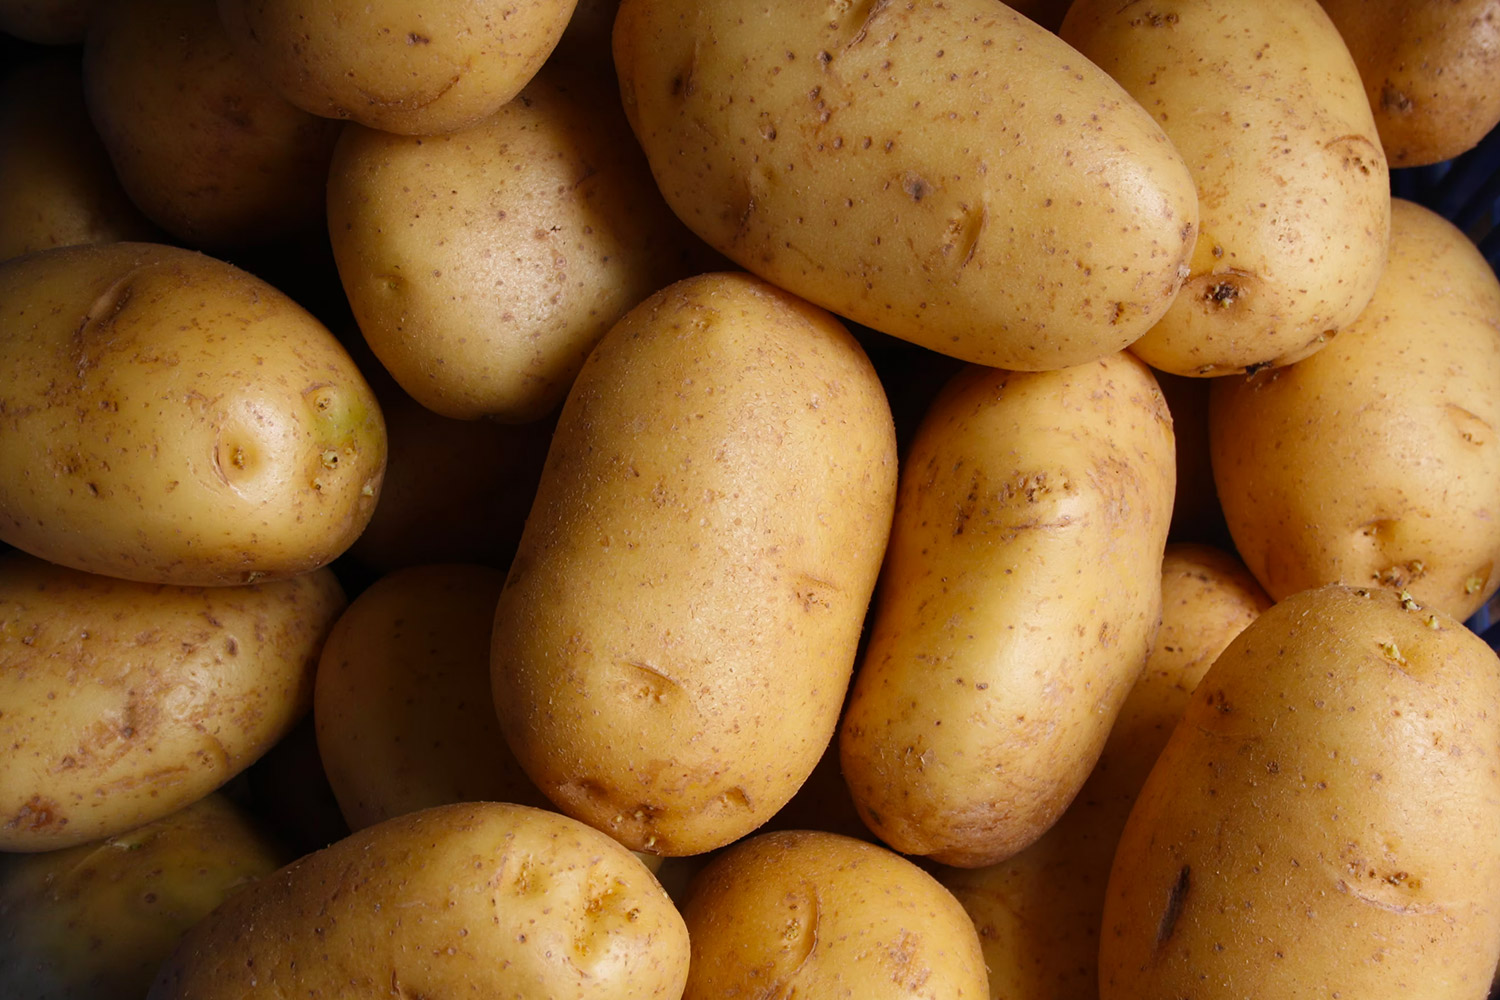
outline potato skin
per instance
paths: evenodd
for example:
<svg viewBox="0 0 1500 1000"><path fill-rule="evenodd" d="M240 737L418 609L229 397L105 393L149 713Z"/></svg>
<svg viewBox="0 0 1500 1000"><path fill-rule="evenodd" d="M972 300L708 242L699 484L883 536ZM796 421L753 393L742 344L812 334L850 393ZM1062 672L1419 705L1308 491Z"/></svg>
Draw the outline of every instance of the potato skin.
<svg viewBox="0 0 1500 1000"><path fill-rule="evenodd" d="M51 250L0 264L0 419L0 539L55 563L125 579L193 586L236 584L298 575L328 564L351 544L373 512L385 461L385 431L377 403L345 351L313 317L268 284L228 264L186 250L149 244L120 243Z"/></svg>
<svg viewBox="0 0 1500 1000"><path fill-rule="evenodd" d="M606 830L631 848L666 855L699 853L728 843L758 827L785 803L812 771L835 728L890 525L896 474L894 431L884 392L859 344L832 316L750 275L723 272L680 281L631 311L594 349L565 403L526 528L496 612L492 650L493 687L503 733L528 774L562 810Z"/></svg>
<svg viewBox="0 0 1500 1000"><path fill-rule="evenodd" d="M0 851L47 851L117 834L170 814L218 788L272 746L310 707L318 650L345 602L341 587L327 569L288 580L240 588L186 588L122 581L52 565L14 551L0 558L0 743L7 747L6 767L0 770Z"/></svg>
<svg viewBox="0 0 1500 1000"><path fill-rule="evenodd" d="M1236 637L1205 675L1145 784L1123 833L1109 880L1100 955L1101 1000L1164 996L1279 998L1297 996L1484 998L1500 952L1500 914L1491 888L1500 882L1500 663L1484 643L1453 619L1382 590L1353 589L1335 584L1287 597Z"/></svg>
<svg viewBox="0 0 1500 1000"><path fill-rule="evenodd" d="M287 997L294 988L305 995L373 999L394 996L548 997L557 1000L679 1000L687 972L688 941L681 917L650 872L628 852L602 833L556 813L508 803L470 803L435 807L372 826L292 864L235 895L191 930L160 972L147 1000L248 1000Z"/></svg>
<svg viewBox="0 0 1500 1000"><path fill-rule="evenodd" d="M1332 581L1399 588L1461 620L1476 611L1500 585L1500 439L1500 338L1500 281L1465 235L1431 210L1397 199L1389 264L1370 306L1332 345L1300 363L1245 379L1215 380L1210 394L1210 445L1219 498L1238 551L1273 599Z"/></svg>
<svg viewBox="0 0 1500 1000"><path fill-rule="evenodd" d="M1156 123L1117 85L1057 37L1009 8L989 2L769 3L623 0L612 41L624 105L666 200L689 227L740 266L856 322L969 362L1036 371L1077 364L1118 351L1144 334L1167 308L1180 283L1196 231L1197 210L1191 175Z"/></svg>
<svg viewBox="0 0 1500 1000"><path fill-rule="evenodd" d="M1017 373L973 367L956 377L933 404L904 463L899 499L867 648L856 677L840 735L843 768L863 820L886 842L900 851L963 867L995 864L1035 841L1060 815L1092 769L1120 705L1145 663L1160 616L1160 567L1171 510L1175 473L1170 417L1150 369L1129 354L1053 372Z"/></svg>

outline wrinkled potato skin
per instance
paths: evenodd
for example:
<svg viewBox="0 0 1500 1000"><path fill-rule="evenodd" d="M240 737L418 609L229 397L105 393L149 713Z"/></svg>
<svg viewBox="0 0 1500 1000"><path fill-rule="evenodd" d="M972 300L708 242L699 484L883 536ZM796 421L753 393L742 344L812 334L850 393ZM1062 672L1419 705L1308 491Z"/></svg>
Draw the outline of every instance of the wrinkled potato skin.
<svg viewBox="0 0 1500 1000"><path fill-rule="evenodd" d="M1455 0L1439 3L1422 0L1387 0L1381 4L1360 0L1321 0L1323 7L1338 28L1358 67L1386 154L1393 167L1423 166L1452 158L1474 147L1500 120L1500 3L1495 0Z"/></svg>
<svg viewBox="0 0 1500 1000"><path fill-rule="evenodd" d="M624 0L612 38L624 105L667 201L690 228L736 263L844 317L965 361L1033 371L1078 364L1118 351L1141 336L1167 308L1181 281L1196 231L1197 210L1191 175L1156 123L1112 81L1047 30L991 0L857 4Z"/></svg>
<svg viewBox="0 0 1500 1000"><path fill-rule="evenodd" d="M189 932L152 987L147 1000L238 1000L289 995L293 987L305 995L347 998L428 997L547 997L556 1000L679 1000L686 977L689 945L681 917L649 871L631 854L599 832L559 814L514 804L478 803L441 806L389 820L302 858L232 897Z"/></svg>
<svg viewBox="0 0 1500 1000"><path fill-rule="evenodd" d="M1211 390L1210 433L1213 466L1220 500L1237 549L1273 599L1333 581L1399 588L1461 620L1476 611L1500 584L1500 337L1500 282L1471 242L1440 215L1401 199L1394 204L1390 263L1369 309L1327 349L1297 365L1243 379L1216 380Z"/></svg>
<svg viewBox="0 0 1500 1000"><path fill-rule="evenodd" d="M1491 890L1500 880L1500 664L1491 650L1461 624L1430 609L1406 609L1397 594L1332 585L1285 598L1240 633L1204 676L1142 790L1121 837L1107 892L1100 952L1100 1000L1134 1000L1141 997L1358 997L1367 1000L1412 996L1441 1000L1485 997L1500 953L1500 913Z"/></svg>
<svg viewBox="0 0 1500 1000"><path fill-rule="evenodd" d="M1144 666L1160 617L1160 567L1170 515L1175 474L1170 416L1150 370L1129 354L1123 354L1052 373L1013 373L973 367L950 382L930 409L904 464L898 505L871 630L840 733L843 768L861 816L874 832L899 851L966 868L994 864L1024 849L1054 823L1088 776L1123 700Z"/></svg>
<svg viewBox="0 0 1500 1000"><path fill-rule="evenodd" d="M725 997L794 997L816 1000L857 997L866 1000L984 1000L987 996L985 965L974 926L951 894L913 863L880 846L826 832L792 831L756 835L725 850L692 882L683 912L693 952L684 1000L718 1000Z"/></svg>
<svg viewBox="0 0 1500 1000"><path fill-rule="evenodd" d="M1155 368L1180 375L1215 376L1292 362L1321 348L1331 334L1351 323L1370 299L1384 263L1389 227L1388 167L1357 70L1335 29L1315 0L1285 0L1248 4L1226 0L1163 0L1148 6L1111 0L1081 0L1071 5L1060 34L1119 81L1159 122L1192 169L1201 220L1189 274L1167 315L1131 349Z"/></svg>
<svg viewBox="0 0 1500 1000"><path fill-rule="evenodd" d="M145 995L161 963L171 954L184 932L238 888L277 869L289 859L247 815L216 793L151 824L100 841L46 853L0 855L0 982L4 982L7 1000L138 1000Z"/></svg>
<svg viewBox="0 0 1500 1000"><path fill-rule="evenodd" d="M731 842L759 826L786 803L812 771L835 729L889 529L896 477L894 428L883 390L859 343L831 315L749 275L725 272L679 281L630 312L592 352L564 407L526 528L496 613L492 651L493 686L503 732L530 777L564 811L605 830L633 849L666 855L700 853Z"/></svg>
<svg viewBox="0 0 1500 1000"><path fill-rule="evenodd" d="M245 768L282 737L311 706L313 674L321 644L344 605L344 594L329 570L247 588L183 588L121 581L59 567L14 551L0 560L0 706L0 742L7 748L6 767L0 770L0 851L48 851L114 835L160 818L208 794Z"/></svg>
<svg viewBox="0 0 1500 1000"><path fill-rule="evenodd" d="M234 584L294 576L328 564L353 542L373 512L385 461L385 429L372 392L341 346L314 318L273 287L227 264L186 250L148 244L120 243L55 249L0 264L0 428L0 539L53 562L124 579L197 586Z"/></svg>

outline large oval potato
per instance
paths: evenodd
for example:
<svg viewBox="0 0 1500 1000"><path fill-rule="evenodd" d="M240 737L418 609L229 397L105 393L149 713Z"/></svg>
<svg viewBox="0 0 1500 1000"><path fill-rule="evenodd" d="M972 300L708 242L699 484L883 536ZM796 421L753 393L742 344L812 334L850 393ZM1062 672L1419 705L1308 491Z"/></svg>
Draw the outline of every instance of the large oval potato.
<svg viewBox="0 0 1500 1000"><path fill-rule="evenodd" d="M1171 511L1175 472L1170 416L1150 369L1127 353L1055 372L1019 373L972 367L955 378L931 406L903 467L898 505L871 629L840 733L843 768L860 814L873 831L897 850L968 868L997 863L1035 841L1061 814L1093 768L1120 705L1143 668L1160 619L1161 563Z"/></svg>
<svg viewBox="0 0 1500 1000"><path fill-rule="evenodd" d="M1417 996L1430 1000L1485 998L1500 951L1500 759L1500 663L1487 645L1453 619L1387 592L1334 585L1290 596L1265 612L1236 638L1206 673L1147 780L1122 833L1108 884L1100 952L1100 1000L1190 996L1200 1000L1340 996L1365 1000Z"/></svg>
<svg viewBox="0 0 1500 1000"><path fill-rule="evenodd" d="M293 576L327 564L349 547L374 512L387 446L380 411L369 387L342 347L310 314L268 284L230 265L186 250L149 244L122 243L54 249L0 265L0 445L0 539L55 563L126 579L185 585L222 585Z"/></svg>
<svg viewBox="0 0 1500 1000"><path fill-rule="evenodd" d="M828 314L750 275L725 273L684 280L656 294L625 316L592 352L564 406L529 519L495 615L492 660L495 699L505 737L533 781L563 810L603 829L634 849L666 855L699 853L729 843L756 828L787 802L809 775L834 731L890 525L896 477L894 430L886 398L869 360L849 332Z"/></svg>
<svg viewBox="0 0 1500 1000"><path fill-rule="evenodd" d="M5 765L0 771L0 851L47 851L117 834L168 815L223 785L278 741L311 706L314 670L323 640L344 605L344 593L327 568L289 580L237 588L172 587L116 580L49 564L13 551L0 558L0 744L6 748Z"/></svg>
<svg viewBox="0 0 1500 1000"><path fill-rule="evenodd" d="M952 0L940 3L623 0L614 28L614 55L625 107L667 201L690 228L738 264L799 295L862 324L973 363L1024 370L1058 368L1106 356L1137 340L1165 312L1182 280L1198 225L1192 177L1159 126L1105 74L1047 30L992 0Z"/></svg>

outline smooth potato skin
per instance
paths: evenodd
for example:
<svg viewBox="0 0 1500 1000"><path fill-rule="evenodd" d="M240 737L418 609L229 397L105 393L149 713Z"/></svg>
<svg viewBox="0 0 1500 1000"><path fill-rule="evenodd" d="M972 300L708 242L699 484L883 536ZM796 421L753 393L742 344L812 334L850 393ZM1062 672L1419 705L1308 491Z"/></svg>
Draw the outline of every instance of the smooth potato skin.
<svg viewBox="0 0 1500 1000"><path fill-rule="evenodd" d="M1437 214L1412 202L1395 201L1390 260L1374 299L1360 318L1324 351L1292 366L1243 379L1215 380L1210 395L1210 447L1218 493L1235 546L1273 599L1333 581L1401 589L1461 620L1476 611L1500 585L1500 386L1500 282L1468 237Z"/></svg>
<svg viewBox="0 0 1500 1000"><path fill-rule="evenodd" d="M1040 370L1082 363L1120 350L1144 334L1167 308L1184 274L1198 220L1192 177L1160 129L1114 82L1051 33L1004 6L984 0L925 3L775 3L624 0L615 23L613 45L624 105L666 200L689 227L736 263L844 317L965 361L1013 369Z"/></svg>
<svg viewBox="0 0 1500 1000"><path fill-rule="evenodd" d="M385 431L376 399L345 351L313 317L268 284L228 264L190 251L152 244L119 243L55 249L0 264L0 433L0 540L59 564L125 579L193 586L237 584L299 575L328 564L353 542L373 512L385 463Z"/></svg>
<svg viewBox="0 0 1500 1000"><path fill-rule="evenodd" d="M593 351L564 406L529 520L496 612L492 650L493 687L502 730L526 772L562 810L606 830L631 848L666 855L699 853L734 841L770 818L807 778L834 731L890 525L896 475L894 431L887 401L868 359L848 331L828 314L750 275L723 272L679 281L630 312Z"/></svg>
<svg viewBox="0 0 1500 1000"><path fill-rule="evenodd" d="M1458 622L1387 592L1334 585L1292 595L1264 613L1235 639L1204 676L1141 792L1121 837L1106 897L1100 956L1100 1000L1191 995L1200 1000L1307 996L1484 998L1500 952L1500 913L1490 889L1500 880L1500 665L1491 649Z"/></svg>
<svg viewBox="0 0 1500 1000"><path fill-rule="evenodd" d="M547 997L556 1000L679 1000L687 973L688 941L681 917L649 871L627 851L599 832L559 814L509 803L466 803L431 808L374 825L292 864L235 895L191 930L157 977L147 1000L269 1000L299 994L344 998L429 997Z"/></svg>
<svg viewBox="0 0 1500 1000"><path fill-rule="evenodd" d="M0 770L0 851L48 851L114 835L165 816L218 788L277 742L310 707L318 650L346 600L339 584L327 568L289 580L238 588L186 588L121 581L48 564L13 551L0 560L0 741L6 748L6 766Z"/></svg>
<svg viewBox="0 0 1500 1000"><path fill-rule="evenodd" d="M930 410L904 464L899 500L866 651L858 671L840 734L843 769L863 820L896 850L967 868L993 864L1025 848L1056 820L1088 776L1122 701L1144 665L1160 616L1160 567L1171 510L1175 471L1170 416L1149 368L1124 352L1055 373L1016 373L972 367L949 383Z"/></svg>

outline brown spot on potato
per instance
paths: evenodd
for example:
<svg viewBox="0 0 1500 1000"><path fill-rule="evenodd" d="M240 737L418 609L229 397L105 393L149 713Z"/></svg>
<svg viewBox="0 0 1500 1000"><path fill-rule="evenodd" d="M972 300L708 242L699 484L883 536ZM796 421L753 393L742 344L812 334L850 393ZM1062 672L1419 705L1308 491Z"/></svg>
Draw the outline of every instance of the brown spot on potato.
<svg viewBox="0 0 1500 1000"><path fill-rule="evenodd" d="M919 203L935 189L925 178L913 171L907 171L902 178L902 187L906 194L915 202Z"/></svg>
<svg viewBox="0 0 1500 1000"><path fill-rule="evenodd" d="M1185 900L1191 888L1191 870L1189 865L1184 864L1179 871L1177 879L1170 888L1167 900L1157 932L1155 946L1159 949L1170 939L1181 914Z"/></svg>
<svg viewBox="0 0 1500 1000"><path fill-rule="evenodd" d="M41 832L61 829L68 824L67 818L60 813L57 802L33 794L4 825L6 830L18 829L30 832Z"/></svg>

